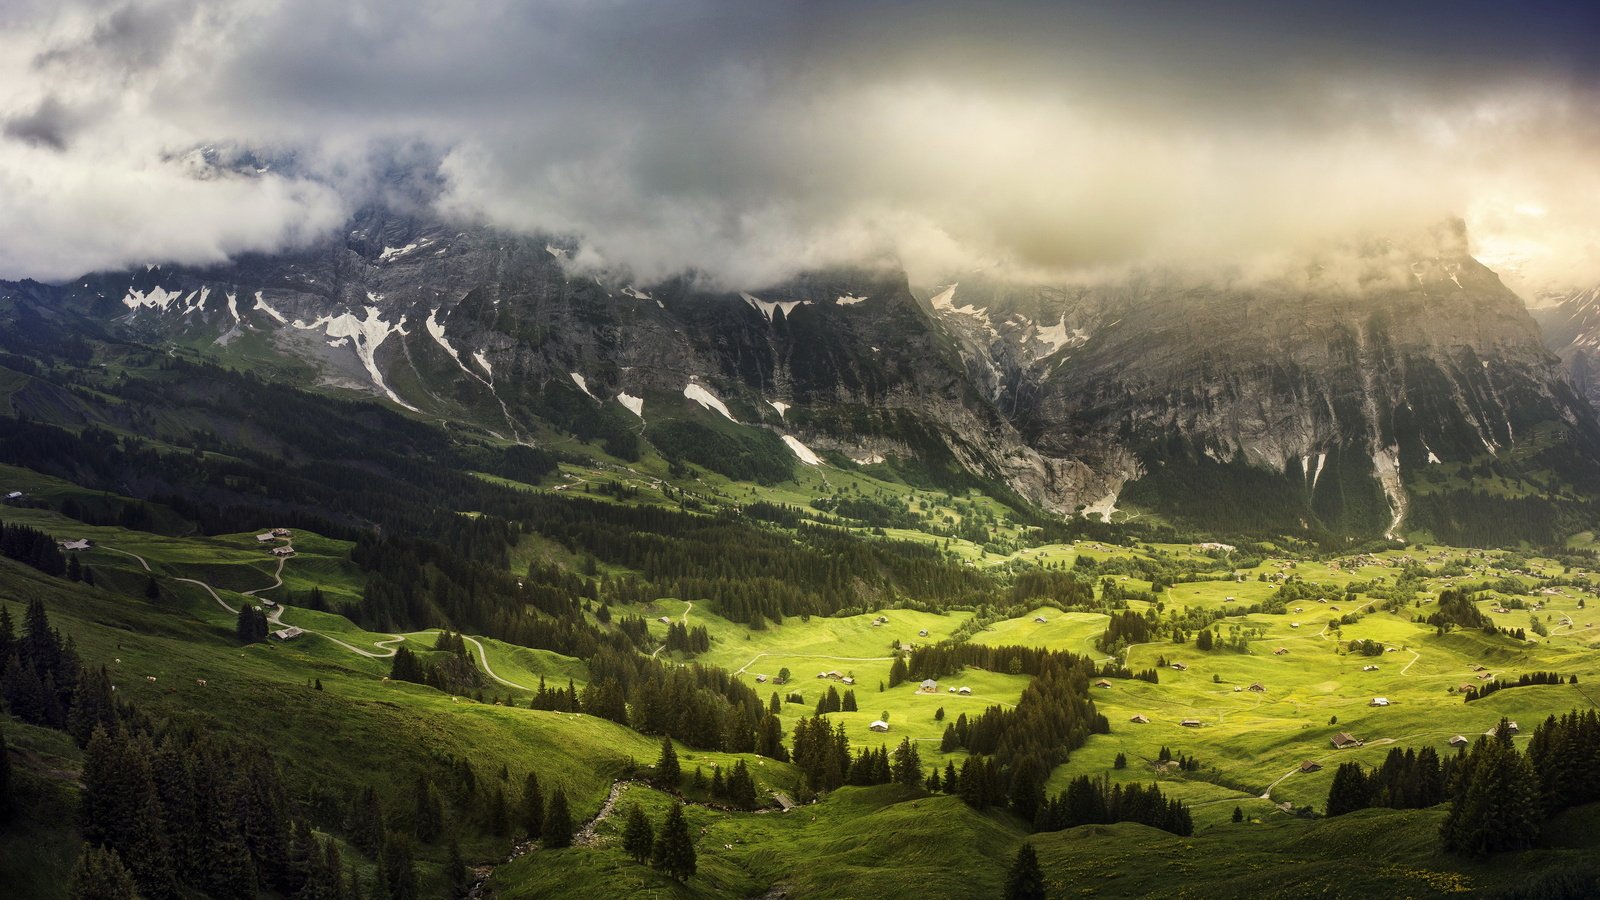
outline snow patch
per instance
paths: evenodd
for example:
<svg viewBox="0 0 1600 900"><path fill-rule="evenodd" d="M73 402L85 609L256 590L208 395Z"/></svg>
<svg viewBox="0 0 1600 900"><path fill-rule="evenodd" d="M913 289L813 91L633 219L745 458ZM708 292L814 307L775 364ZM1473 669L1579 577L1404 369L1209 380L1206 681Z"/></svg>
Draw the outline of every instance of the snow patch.
<svg viewBox="0 0 1600 900"><path fill-rule="evenodd" d="M787 409L791 407L790 404L780 401L768 401L769 405L771 406L779 413L780 417L785 417Z"/></svg>
<svg viewBox="0 0 1600 900"><path fill-rule="evenodd" d="M347 346L350 338L342 337L335 340L330 340L326 341L327 345L332 348L341 348Z"/></svg>
<svg viewBox="0 0 1600 900"><path fill-rule="evenodd" d="M882 454L875 452L859 455L850 457L853 462L859 465L870 465L883 463L886 459Z"/></svg>
<svg viewBox="0 0 1600 900"><path fill-rule="evenodd" d="M635 289L631 284L626 286L622 289L622 293L635 299L642 300L653 300L652 294Z"/></svg>
<svg viewBox="0 0 1600 900"><path fill-rule="evenodd" d="M455 360L460 363L459 352L446 340L444 325L437 320L438 309L432 309L425 323L425 328L432 338Z"/></svg>
<svg viewBox="0 0 1600 900"><path fill-rule="evenodd" d="M631 395L625 392L618 394L616 399L626 408L634 414L642 419L642 410L644 401L642 397Z"/></svg>
<svg viewBox="0 0 1600 900"><path fill-rule="evenodd" d="M349 311L336 316L323 316L308 324L295 320L293 327L304 330L322 330L327 338L335 340L348 339L375 386L394 402L409 409L416 410L388 387L375 360L376 351L392 333L405 335L404 326L406 321L404 316L394 325L383 320L381 311L375 306L366 306L364 310L366 318L359 318ZM266 311L283 321L282 317L268 307ZM380 298L370 293L368 297L375 300ZM257 297L258 306L262 306L259 293Z"/></svg>
<svg viewBox="0 0 1600 900"><path fill-rule="evenodd" d="M822 464L823 460L795 437L788 435L783 435L782 440L794 453L799 460L806 465L817 466Z"/></svg>
<svg viewBox="0 0 1600 900"><path fill-rule="evenodd" d="M703 386L695 382L691 382L685 386L683 393L685 397L698 403L704 408L717 411L730 421L737 422L723 402Z"/></svg>
<svg viewBox="0 0 1600 900"><path fill-rule="evenodd" d="M157 309L164 313L174 301L180 301L181 295L175 292L169 292L158 286L154 286L149 293L130 288L121 302L130 309L136 311L143 308Z"/></svg>
<svg viewBox="0 0 1600 900"><path fill-rule="evenodd" d="M773 321L776 309L781 309L786 317L790 316L796 307L802 305L809 305L811 301L779 301L773 302L763 301L747 293L740 292L740 295L748 305L762 313L769 323Z"/></svg>
<svg viewBox="0 0 1600 900"><path fill-rule="evenodd" d="M264 301L261 290L255 293L255 304L253 308L261 310L281 324L288 324L287 318Z"/></svg>
<svg viewBox="0 0 1600 900"><path fill-rule="evenodd" d="M546 252L557 259L562 259L567 257L568 251L564 249L548 244L545 247Z"/></svg>
<svg viewBox="0 0 1600 900"><path fill-rule="evenodd" d="M488 374L492 377L493 373L492 367L485 355L482 351L474 351L471 356L477 364Z"/></svg>
<svg viewBox="0 0 1600 900"><path fill-rule="evenodd" d="M594 399L600 399L590 392L585 379L582 375L576 372L571 372L569 375L582 392Z"/></svg>
<svg viewBox="0 0 1600 900"><path fill-rule="evenodd" d="M1088 341L1089 334L1081 328L1067 329L1064 313L1055 325L1048 327L1035 327L1034 336L1038 341L1051 345L1049 351L1042 355L1048 357L1069 346L1080 346Z"/></svg>
<svg viewBox="0 0 1600 900"><path fill-rule="evenodd" d="M237 292L230 292L226 294L228 310L236 322L242 321L237 305Z"/></svg>
<svg viewBox="0 0 1600 900"><path fill-rule="evenodd" d="M413 242L399 248L387 247L379 254L379 262L389 262L432 243L431 239L425 239L419 242Z"/></svg>
<svg viewBox="0 0 1600 900"><path fill-rule="evenodd" d="M852 293L847 293L836 298L835 303L840 306L848 306L858 304L866 301L869 297L860 297L856 296Z"/></svg>

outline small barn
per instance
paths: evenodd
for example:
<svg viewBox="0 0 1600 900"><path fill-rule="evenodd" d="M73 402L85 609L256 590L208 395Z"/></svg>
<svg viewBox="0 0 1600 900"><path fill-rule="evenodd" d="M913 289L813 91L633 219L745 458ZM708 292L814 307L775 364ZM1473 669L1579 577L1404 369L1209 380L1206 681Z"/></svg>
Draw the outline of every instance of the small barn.
<svg viewBox="0 0 1600 900"><path fill-rule="evenodd" d="M287 641L302 636L305 632L300 628L295 626L291 626L271 633L273 637L281 641Z"/></svg>
<svg viewBox="0 0 1600 900"><path fill-rule="evenodd" d="M1148 717L1142 714L1136 714L1130 718L1130 722L1136 724L1149 724L1150 720Z"/></svg>
<svg viewBox="0 0 1600 900"><path fill-rule="evenodd" d="M1095 682L1095 687L1100 688L1110 688L1112 685L1110 681L1105 679L1102 679Z"/></svg>
<svg viewBox="0 0 1600 900"><path fill-rule="evenodd" d="M1377 671L1380 667L1374 664L1368 664L1363 667L1363 672L1368 672Z"/></svg>
<svg viewBox="0 0 1600 900"><path fill-rule="evenodd" d="M280 546L275 548L271 551L273 555L280 557L288 557L294 554L295 552L293 548L289 546Z"/></svg>
<svg viewBox="0 0 1600 900"><path fill-rule="evenodd" d="M1170 668L1179 671L1187 671L1188 667L1187 665L1181 662L1174 662L1170 664Z"/></svg>
<svg viewBox="0 0 1600 900"><path fill-rule="evenodd" d="M1369 706L1376 707L1385 707L1390 705L1390 701L1384 697L1375 697L1370 701Z"/></svg>
<svg viewBox="0 0 1600 900"><path fill-rule="evenodd" d="M1469 739L1462 735L1458 734L1449 739L1449 745L1458 748L1467 746L1471 743Z"/></svg>
<svg viewBox="0 0 1600 900"><path fill-rule="evenodd" d="M1314 760L1308 760L1301 763L1300 768L1300 772L1307 773L1318 771L1324 768L1320 763Z"/></svg>
<svg viewBox="0 0 1600 900"><path fill-rule="evenodd" d="M1252 684L1248 688L1249 691L1259 693L1264 693L1266 689L1263 683L1257 682Z"/></svg>
<svg viewBox="0 0 1600 900"><path fill-rule="evenodd" d="M1340 732L1330 739L1332 744L1335 749L1344 749L1362 746L1364 742L1346 732Z"/></svg>
<svg viewBox="0 0 1600 900"><path fill-rule="evenodd" d="M965 686L961 686L957 691L958 694L963 695L971 695L972 691L970 687Z"/></svg>
<svg viewBox="0 0 1600 900"><path fill-rule="evenodd" d="M880 720L876 720L868 725L870 731L881 733L889 732L889 725L887 722Z"/></svg>
<svg viewBox="0 0 1600 900"><path fill-rule="evenodd" d="M267 532L255 535L255 537L259 543L268 543L274 540L274 538L271 532Z"/></svg>
<svg viewBox="0 0 1600 900"><path fill-rule="evenodd" d="M290 529L280 527L278 528L274 528L271 532L272 536L279 538L287 538L292 536L292 532Z"/></svg>
<svg viewBox="0 0 1600 900"><path fill-rule="evenodd" d="M78 551L90 549L90 541L87 539L73 539L59 542L61 549L65 551Z"/></svg>
<svg viewBox="0 0 1600 900"><path fill-rule="evenodd" d="M765 683L767 680L767 676L764 674L757 674L755 677L755 681L758 683Z"/></svg>
<svg viewBox="0 0 1600 900"><path fill-rule="evenodd" d="M1192 718L1185 718L1180 721L1181 727L1194 728L1202 727L1200 720Z"/></svg>
<svg viewBox="0 0 1600 900"><path fill-rule="evenodd" d="M1046 624L1048 620L1042 616L1035 616L1033 622L1040 624Z"/></svg>
<svg viewBox="0 0 1600 900"><path fill-rule="evenodd" d="M927 679L920 683L920 691L927 693L933 693L937 691L938 687L938 683L932 679Z"/></svg>

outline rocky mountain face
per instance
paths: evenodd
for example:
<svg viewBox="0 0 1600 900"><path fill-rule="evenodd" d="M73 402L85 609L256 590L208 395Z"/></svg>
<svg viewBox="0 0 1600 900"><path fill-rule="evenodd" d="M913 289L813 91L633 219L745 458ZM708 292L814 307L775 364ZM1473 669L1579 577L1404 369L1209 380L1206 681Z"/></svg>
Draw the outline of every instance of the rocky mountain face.
<svg viewBox="0 0 1600 900"><path fill-rule="evenodd" d="M1593 405L1600 409L1600 285L1587 288L1557 292L1540 298L1543 304L1531 311L1543 333L1546 346L1559 356L1575 389Z"/></svg>
<svg viewBox="0 0 1600 900"><path fill-rule="evenodd" d="M185 342L247 363L291 360L314 371L323 384L374 393L422 414L475 421L505 438L526 439L545 421L567 430L641 429L659 411L694 405L788 436L797 456L835 451L859 466L909 461L940 476L1002 485L1040 506L1069 511L1077 498L1103 491L1108 480L1079 460L1041 455L970 382L954 344L917 301L900 272L850 271L810 274L770 288L744 292L706 291L685 280L643 286L578 271L568 263L573 246L374 211L359 216L341 239L297 253L243 259L211 269L170 268L92 275L58 288L11 286L50 305L81 311L144 340Z"/></svg>
<svg viewBox="0 0 1600 900"><path fill-rule="evenodd" d="M1191 496L1189 510L1237 505L1241 493L1277 510L1287 526L1315 521L1344 530L1398 530L1408 516L1410 475L1427 466L1500 455L1532 440L1539 425L1560 422L1593 458L1595 416L1570 390L1521 301L1466 252L1465 234L1454 225L1407 246L1376 244L1268 275L1146 271L1115 282L1070 288L997 284L981 278L945 287L932 298L935 314L959 336L971 377L1041 454L1083 460L1095 470L1127 481L1140 505L1162 507L1164 498ZM1118 501L1115 491L1092 504L1104 512ZM1197 493L1196 481L1216 488Z"/></svg>
<svg viewBox="0 0 1600 900"><path fill-rule="evenodd" d="M1419 247L1375 245L1266 277L1153 270L1094 285L1018 284L980 275L915 293L899 271L817 272L749 292L705 290L688 279L642 286L580 270L569 262L574 245L372 210L357 216L342 237L300 252L242 258L226 266L99 273L62 286L8 285L10 294L94 317L140 339L181 343L239 361L386 397L423 415L470 421L509 439L535 439L541 423L584 435L646 427L655 415L694 406L783 435L801 461L818 452L858 465L906 463L942 479L977 478L1054 511L1110 514L1121 502L1199 522L1236 522L1258 513L1275 525L1371 533L1399 528L1408 512L1408 475L1432 464L1504 453L1552 422L1586 448L1600 445L1592 411L1570 390L1521 302L1467 252L1460 229L1444 228Z"/></svg>

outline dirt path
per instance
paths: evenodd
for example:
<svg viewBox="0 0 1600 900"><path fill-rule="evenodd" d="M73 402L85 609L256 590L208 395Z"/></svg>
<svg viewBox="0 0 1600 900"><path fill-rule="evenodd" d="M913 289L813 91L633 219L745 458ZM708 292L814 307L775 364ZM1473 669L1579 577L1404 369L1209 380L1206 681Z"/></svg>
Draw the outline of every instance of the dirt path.
<svg viewBox="0 0 1600 900"><path fill-rule="evenodd" d="M480 641L473 637L462 635L463 639L477 648L483 671L492 679L506 686L529 691L533 689L501 677L493 671L488 662L486 650Z"/></svg>
<svg viewBox="0 0 1600 900"><path fill-rule="evenodd" d="M380 648L378 652L370 651L344 641L332 635L302 626L302 631L319 636L353 653L372 659L384 659L394 657L397 645L404 642L405 636L392 634L385 639L374 642L373 646ZM239 610L224 600L213 586L197 579L173 576L172 580L198 586L226 611L236 615ZM283 586L282 574L287 558L279 558L274 575L274 584L238 593L253 598L260 593ZM286 607L280 604L274 607L267 615L268 624L281 628L291 627L281 619ZM146 572L152 571L147 561L140 555L107 545L98 545L103 549L131 557L138 561ZM490 676L503 683L516 687L521 687L505 680L489 672ZM480 643L479 648L487 672L487 658Z"/></svg>

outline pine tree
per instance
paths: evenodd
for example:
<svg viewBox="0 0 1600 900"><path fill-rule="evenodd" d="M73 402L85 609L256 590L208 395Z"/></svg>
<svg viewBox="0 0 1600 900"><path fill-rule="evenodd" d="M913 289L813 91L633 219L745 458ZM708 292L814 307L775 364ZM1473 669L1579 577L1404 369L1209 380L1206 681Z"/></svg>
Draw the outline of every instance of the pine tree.
<svg viewBox="0 0 1600 900"><path fill-rule="evenodd" d="M11 773L8 750L3 731L0 731L0 823L6 822L12 814L14 803L12 794Z"/></svg>
<svg viewBox="0 0 1600 900"><path fill-rule="evenodd" d="M696 855L682 804L677 802L669 811L653 848L651 865L681 882L686 882L696 872Z"/></svg>
<svg viewBox="0 0 1600 900"><path fill-rule="evenodd" d="M99 727L94 732L85 751L82 779L83 795L80 807L80 822L85 840L117 850L142 893L149 900L172 897L176 890L161 809L151 769L148 742L130 737L124 728L112 734Z"/></svg>
<svg viewBox="0 0 1600 900"><path fill-rule="evenodd" d="M520 824L528 840L538 840L541 835L545 812L542 792L536 773L530 771L525 780L520 809Z"/></svg>
<svg viewBox="0 0 1600 900"><path fill-rule="evenodd" d="M1018 851L1008 874L1004 896L1008 900L1045 900L1046 890L1042 871L1039 865L1036 853L1030 843L1024 843Z"/></svg>
<svg viewBox="0 0 1600 900"><path fill-rule="evenodd" d="M726 783L728 798L733 805L743 809L753 809L758 804L753 779L744 760L740 759L736 762Z"/></svg>
<svg viewBox="0 0 1600 900"><path fill-rule="evenodd" d="M663 738L662 747L654 773L654 779L659 786L669 789L677 788L681 780L681 773L679 761L670 736Z"/></svg>
<svg viewBox="0 0 1600 900"><path fill-rule="evenodd" d="M623 847L625 852L637 862L642 864L650 858L653 850L654 836L652 827L638 802L630 803L623 838Z"/></svg>
<svg viewBox="0 0 1600 900"><path fill-rule="evenodd" d="M1233 809L1231 821L1236 824L1244 822L1244 814L1242 808L1238 806Z"/></svg>
<svg viewBox="0 0 1600 900"><path fill-rule="evenodd" d="M908 738L904 738L894 752L894 761L892 769L892 777L897 783L912 787L920 785L923 779L920 756L916 747Z"/></svg>
<svg viewBox="0 0 1600 900"><path fill-rule="evenodd" d="M68 889L68 896L73 900L138 900L138 893L131 874L123 864L116 851L91 845L85 847L72 874Z"/></svg>
<svg viewBox="0 0 1600 900"><path fill-rule="evenodd" d="M1336 772L1331 785L1326 806L1325 815L1332 817L1370 807L1372 802L1372 785L1366 772L1360 763L1348 762L1340 765Z"/></svg>
<svg viewBox="0 0 1600 900"><path fill-rule="evenodd" d="M448 896L454 900L465 898L471 889L471 872L464 861L457 841L453 836L449 841L445 873Z"/></svg>
<svg viewBox="0 0 1600 900"><path fill-rule="evenodd" d="M1479 740L1465 759L1459 772L1454 801L1441 829L1444 850L1476 856L1528 848L1539 835L1541 810L1538 779L1528 759L1513 746L1507 724L1503 720L1494 737Z"/></svg>
<svg viewBox="0 0 1600 900"><path fill-rule="evenodd" d="M488 805L487 825L490 833L498 837L503 837L509 833L509 814L504 789L497 785L493 790Z"/></svg>
<svg viewBox="0 0 1600 900"><path fill-rule="evenodd" d="M541 829L543 846L548 849L558 849L572 846L573 826L564 790L558 788L552 795L548 804L545 818Z"/></svg>
<svg viewBox="0 0 1600 900"><path fill-rule="evenodd" d="M400 833L392 832L386 835L379 857L379 874L384 894L389 900L418 900L419 891L409 839Z"/></svg>
<svg viewBox="0 0 1600 900"><path fill-rule="evenodd" d="M443 825L443 811L438 795L434 792L425 775L419 774L414 781L413 794L413 834L418 841L429 845L438 839Z"/></svg>

